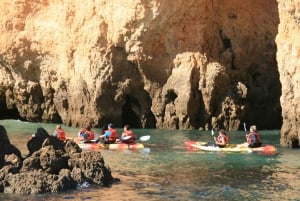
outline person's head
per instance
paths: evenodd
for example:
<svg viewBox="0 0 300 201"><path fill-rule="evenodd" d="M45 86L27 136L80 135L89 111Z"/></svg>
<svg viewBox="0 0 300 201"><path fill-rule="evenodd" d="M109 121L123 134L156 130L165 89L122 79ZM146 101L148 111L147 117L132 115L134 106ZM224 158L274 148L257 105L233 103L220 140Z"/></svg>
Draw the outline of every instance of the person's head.
<svg viewBox="0 0 300 201"><path fill-rule="evenodd" d="M108 126L108 128L114 128L114 125L111 123L109 123Z"/></svg>
<svg viewBox="0 0 300 201"><path fill-rule="evenodd" d="M222 133L222 135L226 135L226 134L225 130L222 129L220 130L219 131L220 136Z"/></svg>
<svg viewBox="0 0 300 201"><path fill-rule="evenodd" d="M102 128L102 133L104 133L107 129L108 131L108 126L106 125L105 124Z"/></svg>
<svg viewBox="0 0 300 201"><path fill-rule="evenodd" d="M56 128L57 129L61 129L61 125L57 125Z"/></svg>
<svg viewBox="0 0 300 201"><path fill-rule="evenodd" d="M89 131L91 130L91 126L90 125L86 125L85 128L88 132Z"/></svg>
<svg viewBox="0 0 300 201"><path fill-rule="evenodd" d="M256 125L251 125L250 128L250 132L256 132L257 130Z"/></svg>
<svg viewBox="0 0 300 201"><path fill-rule="evenodd" d="M130 125L129 124L125 124L124 126L124 130L130 130Z"/></svg>

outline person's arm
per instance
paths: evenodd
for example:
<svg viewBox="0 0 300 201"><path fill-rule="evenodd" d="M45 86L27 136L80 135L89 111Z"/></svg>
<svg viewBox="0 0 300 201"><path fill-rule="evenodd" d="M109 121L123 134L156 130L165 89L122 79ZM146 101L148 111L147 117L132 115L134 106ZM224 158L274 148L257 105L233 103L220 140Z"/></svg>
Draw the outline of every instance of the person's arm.
<svg viewBox="0 0 300 201"><path fill-rule="evenodd" d="M219 144L222 145L226 145L225 137L221 137Z"/></svg>
<svg viewBox="0 0 300 201"><path fill-rule="evenodd" d="M126 135L127 137L127 132L123 132L121 135L121 138L125 137Z"/></svg>
<svg viewBox="0 0 300 201"><path fill-rule="evenodd" d="M256 138L254 134L253 133L250 137L251 139L251 143L254 143L252 144L256 143Z"/></svg>
<svg viewBox="0 0 300 201"><path fill-rule="evenodd" d="M216 137L216 144L219 145L226 145L225 137L221 136L220 135L217 139Z"/></svg>
<svg viewBox="0 0 300 201"><path fill-rule="evenodd" d="M106 138L109 138L111 134L111 131L105 131L104 135L102 135Z"/></svg>
<svg viewBox="0 0 300 201"><path fill-rule="evenodd" d="M56 137L57 137L58 133L58 132L59 131L55 130L52 135Z"/></svg>

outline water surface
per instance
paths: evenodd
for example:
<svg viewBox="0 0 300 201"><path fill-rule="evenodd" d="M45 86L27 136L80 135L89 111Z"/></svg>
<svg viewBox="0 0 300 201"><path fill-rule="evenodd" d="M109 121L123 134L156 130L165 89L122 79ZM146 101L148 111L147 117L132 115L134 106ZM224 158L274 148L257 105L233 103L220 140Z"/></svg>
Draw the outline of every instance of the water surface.
<svg viewBox="0 0 300 201"><path fill-rule="evenodd" d="M233 153L190 151L185 148L184 141L189 139L203 141L212 141L211 131L182 131L151 129L133 129L137 136L151 135L151 139L145 143L145 149L137 151L118 151L102 150L105 162L111 169L113 177L121 178L121 182L105 188L93 185L89 187L57 194L21 196L15 195L0 194L0 200L45 200L49 201L60 200L176 200L247 200L300 200L300 165L299 158L300 150L285 149L279 146L280 134L278 130L266 131L260 131L263 143L276 145L278 152L273 155L267 155L256 153ZM51 134L55 128L55 124L27 123L15 120L1 120L0 124L6 127L12 144L18 147L24 155L28 152L26 146L27 138L39 127L43 127ZM245 131L228 132L231 143L242 143L245 139ZM69 137L75 137L79 128L63 127ZM100 129L95 128L96 133L100 133Z"/></svg>

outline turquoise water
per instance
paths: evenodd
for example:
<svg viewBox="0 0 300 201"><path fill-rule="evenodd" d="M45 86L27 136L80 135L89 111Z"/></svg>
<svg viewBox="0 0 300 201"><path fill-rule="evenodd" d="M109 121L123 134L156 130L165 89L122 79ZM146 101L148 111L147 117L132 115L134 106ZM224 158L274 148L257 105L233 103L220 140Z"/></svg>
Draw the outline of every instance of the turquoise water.
<svg viewBox="0 0 300 201"><path fill-rule="evenodd" d="M184 145L184 140L212 141L211 131L191 131L140 129L133 129L137 136L150 135L151 139L145 143L145 149L137 151L118 151L102 150L105 162L111 168L113 176L121 179L121 182L113 185L109 188L103 188L93 185L88 188L84 188L59 194L26 196L0 194L0 200L117 200L214 200L300 200L300 150L296 150L281 148L279 144L280 134L279 130L265 131L260 131L264 144L271 144L276 146L278 150L276 154L270 155L255 153L232 153L193 151L187 150ZM39 127L44 127L50 134L55 129L55 124L27 123L15 120L1 120L0 125L6 126L11 142L21 150L23 154L27 153L26 144L28 137ZM245 141L245 132L228 132L231 143L240 143ZM63 127L69 137L75 137L79 128ZM98 133L102 129L93 129Z"/></svg>

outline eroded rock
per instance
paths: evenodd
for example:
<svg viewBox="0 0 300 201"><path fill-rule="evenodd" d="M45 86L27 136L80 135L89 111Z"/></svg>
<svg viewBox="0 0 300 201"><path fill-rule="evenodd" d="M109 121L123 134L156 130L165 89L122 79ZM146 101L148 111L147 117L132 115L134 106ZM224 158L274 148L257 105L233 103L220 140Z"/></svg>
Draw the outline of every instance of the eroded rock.
<svg viewBox="0 0 300 201"><path fill-rule="evenodd" d="M0 192L9 193L29 194L38 193L55 193L70 189L75 189L78 184L86 182L103 186L108 186L114 181L110 169L105 164L101 152L83 152L75 142L71 141L62 142L47 133L44 128L38 128L34 137L28 141L28 146L30 149L30 154L23 159L19 150L9 143L9 141L6 130L3 126L0 126L0 137L4 143L4 144L0 146L5 148L0 151L1 164L0 175Z"/></svg>

